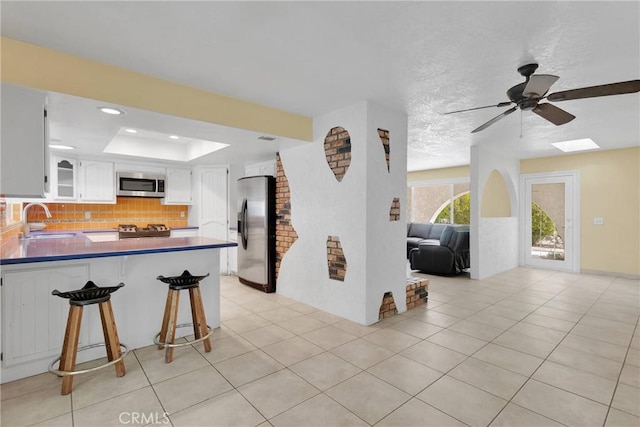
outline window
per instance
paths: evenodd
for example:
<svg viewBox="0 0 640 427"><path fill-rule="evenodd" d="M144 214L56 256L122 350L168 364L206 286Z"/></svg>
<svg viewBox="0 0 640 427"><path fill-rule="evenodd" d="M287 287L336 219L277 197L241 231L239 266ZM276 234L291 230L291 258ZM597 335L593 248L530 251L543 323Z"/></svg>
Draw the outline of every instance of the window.
<svg viewBox="0 0 640 427"><path fill-rule="evenodd" d="M469 224L470 220L470 185L467 179L462 180L452 180L448 182L433 182L435 183L424 182L410 183L408 189L408 213L407 217L413 222L433 222L461 224Z"/></svg>

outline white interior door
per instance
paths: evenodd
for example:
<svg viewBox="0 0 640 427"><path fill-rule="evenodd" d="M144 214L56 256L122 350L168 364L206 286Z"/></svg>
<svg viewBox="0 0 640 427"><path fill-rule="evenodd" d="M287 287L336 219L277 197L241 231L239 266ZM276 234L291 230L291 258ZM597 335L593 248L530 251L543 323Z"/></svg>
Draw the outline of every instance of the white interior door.
<svg viewBox="0 0 640 427"><path fill-rule="evenodd" d="M578 183L577 174L573 172L548 175L527 175L522 177L521 183L523 198L523 205L521 211L523 215L522 240L523 264L527 266L579 272L579 204L577 198L578 193L577 188Z"/></svg>
<svg viewBox="0 0 640 427"><path fill-rule="evenodd" d="M227 241L229 240L229 234L228 202L229 198L228 189L228 167L214 167L212 168L202 169L199 174L200 184L200 224L199 224L201 236ZM228 250L225 248L220 250L220 262L221 274L229 274L228 254Z"/></svg>

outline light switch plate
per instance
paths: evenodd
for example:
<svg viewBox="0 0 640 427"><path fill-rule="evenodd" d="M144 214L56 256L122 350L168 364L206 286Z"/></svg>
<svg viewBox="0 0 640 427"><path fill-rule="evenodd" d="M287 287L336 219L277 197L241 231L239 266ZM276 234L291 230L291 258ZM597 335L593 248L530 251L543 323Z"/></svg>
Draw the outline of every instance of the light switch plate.
<svg viewBox="0 0 640 427"><path fill-rule="evenodd" d="M603 217L594 217L593 223L595 224L593 225L602 225L604 224L604 220Z"/></svg>
<svg viewBox="0 0 640 427"><path fill-rule="evenodd" d="M91 212L89 211L85 211L84 216L86 220L91 219Z"/></svg>

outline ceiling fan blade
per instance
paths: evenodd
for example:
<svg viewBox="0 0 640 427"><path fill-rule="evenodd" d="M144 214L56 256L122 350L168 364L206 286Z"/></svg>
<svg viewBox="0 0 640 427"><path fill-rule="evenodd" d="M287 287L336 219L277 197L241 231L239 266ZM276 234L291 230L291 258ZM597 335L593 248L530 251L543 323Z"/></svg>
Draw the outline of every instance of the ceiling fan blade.
<svg viewBox="0 0 640 427"><path fill-rule="evenodd" d="M528 82L523 91L523 96L528 97L534 96L535 97L542 97L549 89L559 78L558 76L541 74L531 75Z"/></svg>
<svg viewBox="0 0 640 427"><path fill-rule="evenodd" d="M506 101L504 102L500 102L500 103L496 105L492 105L488 106L478 107L460 110L443 113L443 115L445 115L463 112L488 108L505 107L510 105L513 103L510 101Z"/></svg>
<svg viewBox="0 0 640 427"><path fill-rule="evenodd" d="M547 120L556 125L562 125L567 123L575 119L575 116L559 108L554 105L547 103L543 103L537 105L532 111Z"/></svg>
<svg viewBox="0 0 640 427"><path fill-rule="evenodd" d="M621 82L582 88L558 92L550 94L547 99L554 102L568 100L615 95L631 93L635 93L640 91L640 80L633 80L631 81Z"/></svg>
<svg viewBox="0 0 640 427"><path fill-rule="evenodd" d="M515 106L508 110L495 117L477 128L472 131L471 133L475 133L481 131L485 129L494 123L514 112L517 108L517 106Z"/></svg>

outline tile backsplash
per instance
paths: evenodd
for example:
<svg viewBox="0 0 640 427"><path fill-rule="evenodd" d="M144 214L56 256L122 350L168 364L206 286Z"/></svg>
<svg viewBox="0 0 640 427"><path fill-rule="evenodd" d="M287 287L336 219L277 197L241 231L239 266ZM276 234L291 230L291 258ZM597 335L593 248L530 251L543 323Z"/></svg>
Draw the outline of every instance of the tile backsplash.
<svg viewBox="0 0 640 427"><path fill-rule="evenodd" d="M161 199L152 198L117 197L117 204L50 203L46 203L53 217L47 218L42 208L35 206L30 209L28 215L28 222L42 222L47 224L46 231L60 230L114 229L120 224L134 224L140 226L145 226L150 223L162 223L169 227L184 227L188 225L188 205L161 205Z"/></svg>

